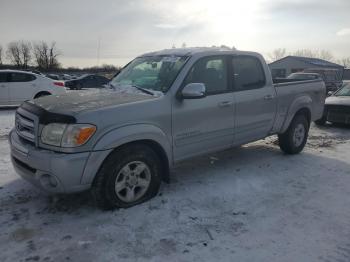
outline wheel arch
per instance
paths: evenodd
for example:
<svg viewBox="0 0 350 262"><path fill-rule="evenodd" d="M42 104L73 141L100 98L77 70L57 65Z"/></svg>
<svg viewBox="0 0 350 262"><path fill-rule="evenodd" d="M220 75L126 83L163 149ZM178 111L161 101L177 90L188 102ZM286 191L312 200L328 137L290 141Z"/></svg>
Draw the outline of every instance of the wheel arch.
<svg viewBox="0 0 350 262"><path fill-rule="evenodd" d="M95 145L93 151L90 155L85 167L81 182L83 184L92 183L101 167L108 157L114 152L132 144L142 144L150 147L160 158L163 170L162 175L162 180L168 183L170 179L170 168L172 165L172 153L170 143L164 133L158 127L146 125L133 125L116 129L109 132L100 138ZM141 130L143 132L137 132Z"/></svg>
<svg viewBox="0 0 350 262"><path fill-rule="evenodd" d="M34 95L33 99L39 98L39 97L47 95L51 95L52 94L48 91L40 91Z"/></svg>
<svg viewBox="0 0 350 262"><path fill-rule="evenodd" d="M287 130L295 116L301 114L305 115L308 121L309 125L310 125L312 117L312 110L311 106L312 104L312 100L310 97L306 96L302 96L302 97L297 98L291 105L288 111L286 119L283 125L280 133L284 133Z"/></svg>

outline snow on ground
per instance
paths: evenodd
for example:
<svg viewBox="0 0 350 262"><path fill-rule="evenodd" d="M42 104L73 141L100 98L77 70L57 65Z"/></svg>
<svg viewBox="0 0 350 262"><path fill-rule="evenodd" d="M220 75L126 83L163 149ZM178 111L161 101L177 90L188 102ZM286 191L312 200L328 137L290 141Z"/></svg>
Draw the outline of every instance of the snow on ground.
<svg viewBox="0 0 350 262"><path fill-rule="evenodd" d="M312 126L308 145L302 154L290 157L281 153L273 137L238 148L185 162L172 171L172 184L162 186L159 196L146 203L129 209L103 212L94 207L88 193L51 198L35 189L16 175L10 163L9 148L6 135L13 124L14 112L2 110L0 117L0 261L189 261L308 261L350 261L350 128L328 126L321 128Z"/></svg>

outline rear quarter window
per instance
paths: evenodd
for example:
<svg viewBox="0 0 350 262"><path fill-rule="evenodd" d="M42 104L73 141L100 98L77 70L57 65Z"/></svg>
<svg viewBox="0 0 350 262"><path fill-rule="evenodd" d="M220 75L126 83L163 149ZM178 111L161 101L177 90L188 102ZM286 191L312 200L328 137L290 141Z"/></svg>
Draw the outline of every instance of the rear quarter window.
<svg viewBox="0 0 350 262"><path fill-rule="evenodd" d="M30 82L36 80L36 78L35 76L31 74L21 73L11 73L10 78L10 82Z"/></svg>
<svg viewBox="0 0 350 262"><path fill-rule="evenodd" d="M0 73L0 83L7 82L8 82L7 77L8 79L8 73Z"/></svg>

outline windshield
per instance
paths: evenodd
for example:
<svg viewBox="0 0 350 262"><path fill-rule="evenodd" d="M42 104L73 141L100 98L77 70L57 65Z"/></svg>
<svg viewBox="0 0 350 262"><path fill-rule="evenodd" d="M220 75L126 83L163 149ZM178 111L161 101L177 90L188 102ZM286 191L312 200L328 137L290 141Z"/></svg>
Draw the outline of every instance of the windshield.
<svg viewBox="0 0 350 262"><path fill-rule="evenodd" d="M336 92L335 96L350 96L350 83L347 84L343 86L345 87L341 88L338 92Z"/></svg>
<svg viewBox="0 0 350 262"><path fill-rule="evenodd" d="M148 56L146 57L140 57L135 59L120 72L110 83L113 87L124 86L128 86L128 85L151 90L156 91L166 92L170 87L178 74L180 70L185 63L188 57L180 56Z"/></svg>

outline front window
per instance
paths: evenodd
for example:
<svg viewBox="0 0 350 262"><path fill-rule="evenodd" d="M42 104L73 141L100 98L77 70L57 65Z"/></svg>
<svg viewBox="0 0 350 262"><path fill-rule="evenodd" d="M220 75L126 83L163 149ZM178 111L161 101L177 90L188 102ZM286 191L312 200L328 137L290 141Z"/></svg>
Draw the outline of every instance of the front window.
<svg viewBox="0 0 350 262"><path fill-rule="evenodd" d="M348 84L347 84L337 92L336 91L335 96L350 96L350 83Z"/></svg>
<svg viewBox="0 0 350 262"><path fill-rule="evenodd" d="M182 67L185 63L188 57L180 56L147 56L137 58L124 68L110 83L113 86L133 86L150 90L157 91L165 92L169 89Z"/></svg>

